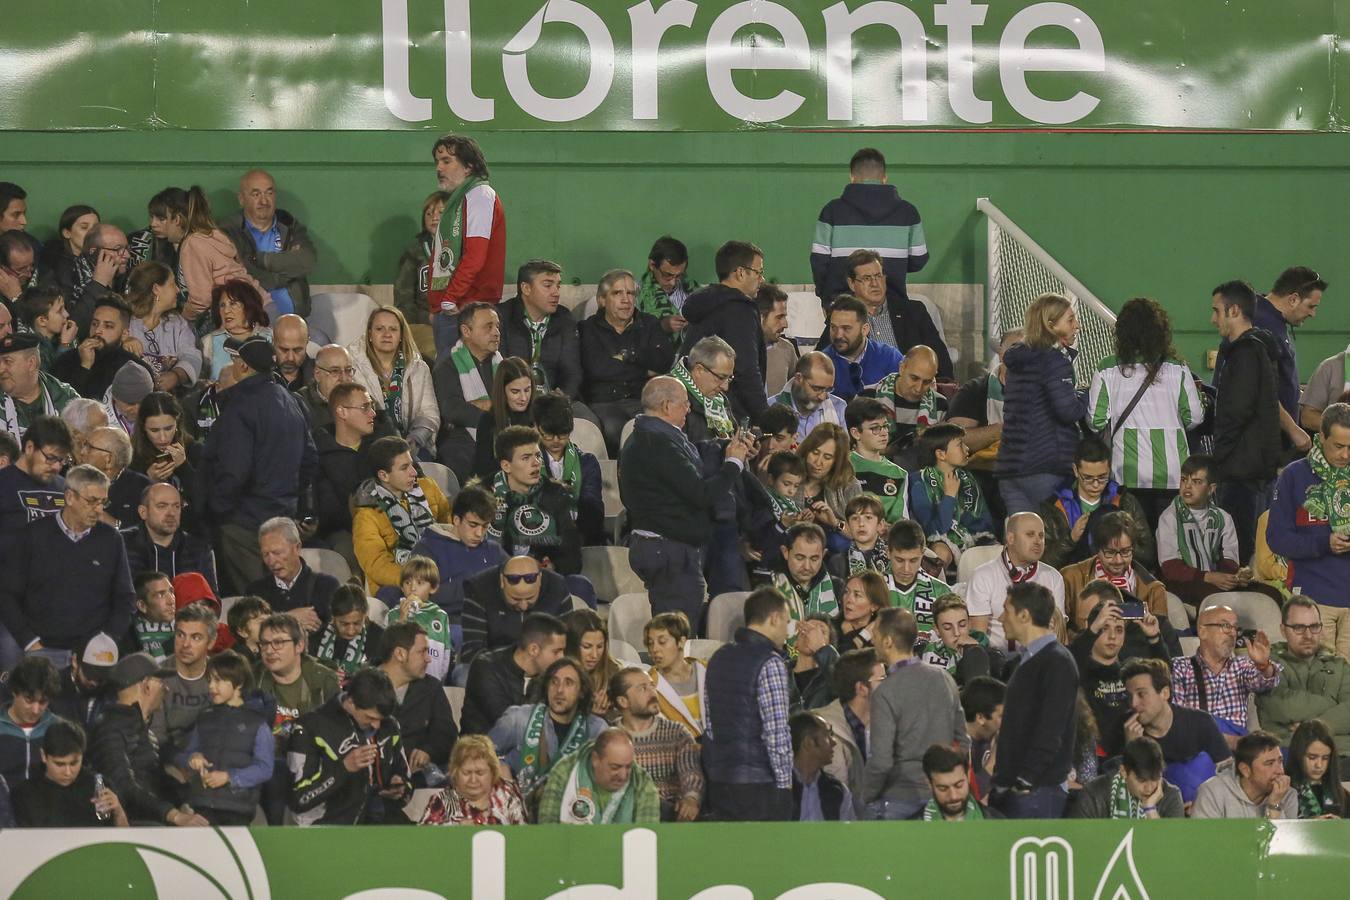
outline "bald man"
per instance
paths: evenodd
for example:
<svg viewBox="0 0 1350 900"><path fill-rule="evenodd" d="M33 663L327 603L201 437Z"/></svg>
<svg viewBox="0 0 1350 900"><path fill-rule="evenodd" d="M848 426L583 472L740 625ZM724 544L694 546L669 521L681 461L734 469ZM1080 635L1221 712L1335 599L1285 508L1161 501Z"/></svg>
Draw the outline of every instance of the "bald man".
<svg viewBox="0 0 1350 900"><path fill-rule="evenodd" d="M269 173L258 168L241 176L237 197L241 212L221 222L221 227L236 245L240 260L250 275L269 291L272 305L280 315L295 314L306 318L310 312L310 288L307 280L316 263L316 252L307 230L290 212L278 208L275 181Z"/></svg>
<svg viewBox="0 0 1350 900"><path fill-rule="evenodd" d="M309 333L307 324L303 318L294 314L283 315L274 322L272 340L277 363L276 371L286 386L293 392L298 392L313 381L314 361L308 358Z"/></svg>
<svg viewBox="0 0 1350 900"><path fill-rule="evenodd" d="M754 452L755 442L751 435L737 432L726 445L718 470L705 476L700 448L691 443L682 431L691 406L688 394L681 382L671 376L659 376L649 381L642 392L643 413L637 417L633 434L620 454L620 492L631 523L630 563L647 588L653 613L683 611L697 629L706 595L706 584L703 574L703 548L712 537L714 505L728 497L745 464L746 457Z"/></svg>
<svg viewBox="0 0 1350 900"><path fill-rule="evenodd" d="M209 542L182 529L183 500L179 490L170 483L155 483L142 492L137 511L141 523L122 532L131 572L158 571L172 579L183 573L196 572L203 576L214 591L218 591L215 557Z"/></svg>
<svg viewBox="0 0 1350 900"><path fill-rule="evenodd" d="M796 366L792 377L785 389L772 398L770 402L789 408L797 418L796 438L800 443L818 424L827 423L845 427L845 402L831 391L835 382L835 365L828 355L819 351L812 351L802 356Z"/></svg>
<svg viewBox="0 0 1350 900"><path fill-rule="evenodd" d="M459 662L468 665L481 652L514 645L519 642L525 617L533 613L545 613L559 617L571 609L568 585L563 576L549 569L542 568L538 560L528 555L518 555L463 581L462 640Z"/></svg>
<svg viewBox="0 0 1350 900"><path fill-rule="evenodd" d="M77 261L76 283L71 297L67 299L67 310L79 326L79 332L82 337L87 335L95 306L108 296L125 304L122 294L130 261L129 241L126 233L116 226L106 223L100 223L90 228L86 235L83 252Z"/></svg>
<svg viewBox="0 0 1350 900"><path fill-rule="evenodd" d="M970 629L982 631L989 636L990 645L1001 650L1010 649L1000 617L1011 585L1030 581L1043 585L1051 591L1058 611L1063 614L1065 607L1065 582L1057 570L1040 562L1045 548L1045 534L1043 521L1035 512L1015 513L1006 520L1004 550L998 557L978 567L972 576L966 595Z"/></svg>
<svg viewBox="0 0 1350 900"><path fill-rule="evenodd" d="M893 413L894 419L888 455L909 472L918 469L915 447L918 435L929 426L942 421L946 416L948 405L946 398L936 391L935 386L939 366L937 354L927 345L915 345L901 362L896 373L889 375L875 386L876 395Z"/></svg>
<svg viewBox="0 0 1350 900"><path fill-rule="evenodd" d="M319 428L333 425L333 419L328 403L328 395L339 383L356 381L356 371L348 349L337 344L330 344L322 347L315 355L312 382L297 392L303 400L313 428Z"/></svg>

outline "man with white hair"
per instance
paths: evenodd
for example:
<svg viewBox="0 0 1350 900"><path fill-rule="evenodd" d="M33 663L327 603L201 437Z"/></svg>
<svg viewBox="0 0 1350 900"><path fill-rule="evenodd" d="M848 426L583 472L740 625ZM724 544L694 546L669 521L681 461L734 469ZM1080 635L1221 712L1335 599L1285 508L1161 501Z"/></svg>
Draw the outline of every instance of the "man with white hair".
<svg viewBox="0 0 1350 900"><path fill-rule="evenodd" d="M134 593L122 538L117 530L99 520L108 498L108 478L90 465L78 465L66 475L64 506L58 514L39 519L22 532L0 575L0 618L19 646L28 652L47 649L60 669L69 664L69 653L97 632L121 636L129 631L134 604Z"/></svg>
<svg viewBox="0 0 1350 900"><path fill-rule="evenodd" d="M727 442L721 467L710 477L705 477L699 452L682 430L691 407L686 385L672 376L659 376L649 381L642 393L643 413L637 418L634 432L620 454L620 492L632 524L631 564L647 588L653 613L684 611L692 624L700 621L706 588L702 570L703 548L713 534L712 507L730 493L756 443L752 435L738 432Z"/></svg>
<svg viewBox="0 0 1350 900"><path fill-rule="evenodd" d="M689 409L682 429L692 442L730 438L735 429L735 422L725 393L735 376L736 351L723 339L714 334L697 341L691 348L687 356L676 361L669 374L683 385L687 392Z"/></svg>
<svg viewBox="0 0 1350 900"><path fill-rule="evenodd" d="M1058 571L1040 562L1045 548L1044 525L1039 515L1028 511L1011 515L1006 521L1004 550L998 557L978 567L972 576L967 592L970 630L987 634L993 647L1000 650L1010 649L1004 633L1001 615L1009 591L1013 585L1028 582L1044 585L1051 593L1061 615L1065 607L1064 580Z"/></svg>
<svg viewBox="0 0 1350 900"><path fill-rule="evenodd" d="M244 594L263 598L275 613L288 613L295 617L306 631L314 632L330 619L329 602L340 585L334 576L313 571L300 554L301 542L298 528L292 518L276 517L263 522L258 531L258 547L267 575L247 585Z"/></svg>
<svg viewBox="0 0 1350 900"><path fill-rule="evenodd" d="M312 428L323 428L334 424L328 401L330 392L340 383L356 381L356 370L348 350L337 344L329 344L322 347L315 355L312 382L296 392L302 398Z"/></svg>
<svg viewBox="0 0 1350 900"><path fill-rule="evenodd" d="M130 527L139 521L137 510L142 494L151 483L146 475L129 467L132 456L131 439L123 429L104 426L91 431L84 442L84 456L76 455L76 463L88 463L103 472L110 482L108 505L101 515L100 520L118 529Z"/></svg>
<svg viewBox="0 0 1350 900"><path fill-rule="evenodd" d="M96 400L78 397L69 402L61 412L59 417L68 425L72 443L72 455L77 463L85 461L86 443L89 435L94 429L109 426L109 419L103 404Z"/></svg>

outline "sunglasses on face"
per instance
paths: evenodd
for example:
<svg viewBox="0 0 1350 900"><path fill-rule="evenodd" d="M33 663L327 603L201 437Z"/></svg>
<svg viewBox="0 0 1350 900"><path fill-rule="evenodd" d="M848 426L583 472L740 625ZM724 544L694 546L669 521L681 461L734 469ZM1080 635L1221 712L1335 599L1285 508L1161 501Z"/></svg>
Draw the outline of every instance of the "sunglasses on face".
<svg viewBox="0 0 1350 900"><path fill-rule="evenodd" d="M529 572L531 573L511 574L504 574L504 577L509 584L514 585L518 585L523 582L532 585L536 583L540 576L541 572Z"/></svg>

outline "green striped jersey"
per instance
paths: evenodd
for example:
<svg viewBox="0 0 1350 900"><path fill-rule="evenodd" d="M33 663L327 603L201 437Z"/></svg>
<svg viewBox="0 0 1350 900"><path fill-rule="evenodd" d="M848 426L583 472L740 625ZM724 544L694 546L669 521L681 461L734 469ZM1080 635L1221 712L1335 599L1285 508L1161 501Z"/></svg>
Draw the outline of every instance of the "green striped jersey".
<svg viewBox="0 0 1350 900"><path fill-rule="evenodd" d="M1119 484L1132 489L1175 489L1179 487L1181 465L1190 453L1186 430L1203 418L1200 398L1191 371L1184 363L1169 361L1162 365L1155 379L1123 423L1117 422L1147 376L1147 369L1141 364L1120 368L1112 356L1102 361L1089 389L1090 424L1095 431L1105 432L1115 424L1117 428L1112 440L1111 472Z"/></svg>

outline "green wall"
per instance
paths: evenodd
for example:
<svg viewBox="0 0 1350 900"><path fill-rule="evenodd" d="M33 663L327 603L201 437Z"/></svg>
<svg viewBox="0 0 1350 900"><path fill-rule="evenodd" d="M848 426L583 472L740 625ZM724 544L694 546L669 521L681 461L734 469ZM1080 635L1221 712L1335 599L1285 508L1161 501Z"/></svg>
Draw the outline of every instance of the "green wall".
<svg viewBox="0 0 1350 900"><path fill-rule="evenodd" d="M752 239L765 248L768 274L781 282L807 282L810 229L820 208L845 183L847 158L864 143L879 146L891 162L891 179L924 215L932 260L917 281L982 283L985 263L984 220L973 208L976 197L988 196L1112 307L1138 294L1159 297L1173 313L1179 348L1198 369L1215 340L1208 322L1209 289L1222 280L1242 276L1264 291L1285 265L1313 265L1333 284L1318 316L1299 331L1299 347L1305 378L1320 359L1345 348L1350 322L1339 288L1350 283L1337 211L1350 206L1350 134L783 133L689 134L495 132L480 136L508 212L508 266L528 256L554 256L581 282L593 282L606 267L641 265L653 238L669 230L690 244L696 276L709 278L714 248L731 237ZM87 201L124 228L145 224L144 201L163 185L202 183L219 213L234 211L234 179L246 168L261 164L277 176L282 204L305 220L318 240L320 283L389 282L401 249L417 231L420 202L436 186L428 154L434 132L161 132L7 133L0 140L0 179L16 181L30 190L30 229L45 238L65 205Z"/></svg>

